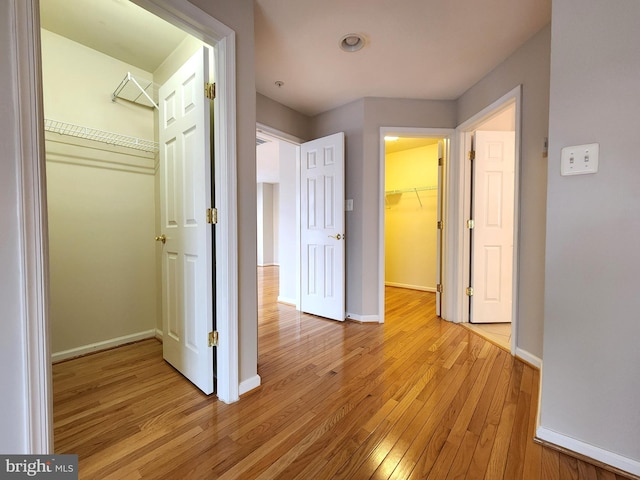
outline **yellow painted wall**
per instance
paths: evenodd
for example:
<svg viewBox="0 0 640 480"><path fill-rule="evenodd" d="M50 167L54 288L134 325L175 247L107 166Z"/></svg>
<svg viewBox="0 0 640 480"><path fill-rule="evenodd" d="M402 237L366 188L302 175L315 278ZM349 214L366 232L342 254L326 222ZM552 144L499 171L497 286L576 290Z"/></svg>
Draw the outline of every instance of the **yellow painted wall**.
<svg viewBox="0 0 640 480"><path fill-rule="evenodd" d="M154 154L48 132L46 136L47 186L49 229L51 341L54 359L84 353L129 339L152 335L156 327L155 236L154 177L157 163ZM111 102L111 94L129 70L148 79L150 74L58 35L42 30L44 111L47 118L151 140L154 134L153 113L150 109L125 102Z"/></svg>
<svg viewBox="0 0 640 480"><path fill-rule="evenodd" d="M386 195L385 223L385 281L387 285L431 291L435 291L436 283L436 255L437 189L414 193L390 194ZM385 191L398 190L419 187L437 187L437 172L438 148L437 144L386 155Z"/></svg>

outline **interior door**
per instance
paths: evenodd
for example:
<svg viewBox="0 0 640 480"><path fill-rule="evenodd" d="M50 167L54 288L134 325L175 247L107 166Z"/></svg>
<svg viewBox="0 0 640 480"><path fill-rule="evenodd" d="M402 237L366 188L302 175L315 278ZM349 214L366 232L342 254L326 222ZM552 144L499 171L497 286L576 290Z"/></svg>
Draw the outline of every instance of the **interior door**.
<svg viewBox="0 0 640 480"><path fill-rule="evenodd" d="M302 144L301 149L301 311L340 321L345 320L345 249L344 214L344 132L332 135Z"/></svg>
<svg viewBox="0 0 640 480"><path fill-rule="evenodd" d="M470 307L470 323L502 323L511 322L512 312L512 290L514 227L515 155L515 132L475 131L475 158L473 162L472 195L472 217L475 225L472 230L471 283L473 290Z"/></svg>
<svg viewBox="0 0 640 480"><path fill-rule="evenodd" d="M214 391L213 349L208 346L208 336L213 324L212 226L206 222L206 209L211 206L211 170L210 101L204 96L205 72L209 72L209 49L203 47L180 68L159 90L160 188L162 239L163 358L208 395Z"/></svg>
<svg viewBox="0 0 640 480"><path fill-rule="evenodd" d="M446 159L446 144L447 140L438 140L438 152L437 197L437 214L436 257L436 315L441 316L442 291L443 279L442 252L443 242L443 216L444 182L444 166Z"/></svg>

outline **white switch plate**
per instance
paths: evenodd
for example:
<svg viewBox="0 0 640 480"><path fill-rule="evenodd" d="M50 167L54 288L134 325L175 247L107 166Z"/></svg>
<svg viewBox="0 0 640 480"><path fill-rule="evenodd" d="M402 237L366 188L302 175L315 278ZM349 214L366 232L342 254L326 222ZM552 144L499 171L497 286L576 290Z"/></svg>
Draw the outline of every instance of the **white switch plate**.
<svg viewBox="0 0 640 480"><path fill-rule="evenodd" d="M564 147L561 152L561 175L565 176L570 175L590 174L598 172L599 156L599 143L588 144L575 146Z"/></svg>
<svg viewBox="0 0 640 480"><path fill-rule="evenodd" d="M345 202L345 210L348 211L353 211L353 199L346 199Z"/></svg>

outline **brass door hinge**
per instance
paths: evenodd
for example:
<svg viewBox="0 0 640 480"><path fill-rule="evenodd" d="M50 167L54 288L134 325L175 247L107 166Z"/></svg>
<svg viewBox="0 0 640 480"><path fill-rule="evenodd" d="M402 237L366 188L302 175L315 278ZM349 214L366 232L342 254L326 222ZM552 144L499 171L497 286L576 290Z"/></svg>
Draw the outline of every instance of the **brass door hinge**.
<svg viewBox="0 0 640 480"><path fill-rule="evenodd" d="M475 223L473 219L469 219L466 224L467 228L471 230L472 229L475 227Z"/></svg>
<svg viewBox="0 0 640 480"><path fill-rule="evenodd" d="M205 83L205 95L207 99L214 100L216 97L216 84L214 83Z"/></svg>
<svg viewBox="0 0 640 480"><path fill-rule="evenodd" d="M474 150L470 150L468 154L468 159L472 161L475 160L476 152Z"/></svg>
<svg viewBox="0 0 640 480"><path fill-rule="evenodd" d="M216 208L207 208L206 211L206 222L209 224L217 224L218 222L218 213Z"/></svg>
<svg viewBox="0 0 640 480"><path fill-rule="evenodd" d="M218 331L213 331L208 333L208 346L211 347L218 346L219 338Z"/></svg>
<svg viewBox="0 0 640 480"><path fill-rule="evenodd" d="M443 288L442 284L438 284L437 283L436 288L437 293L441 293L443 292Z"/></svg>
<svg viewBox="0 0 640 480"><path fill-rule="evenodd" d="M437 221L437 228L438 230L442 230L443 228L443 221Z"/></svg>
<svg viewBox="0 0 640 480"><path fill-rule="evenodd" d="M467 287L466 290L466 295L469 296L473 296L474 292L472 287Z"/></svg>
<svg viewBox="0 0 640 480"><path fill-rule="evenodd" d="M444 158L440 157L438 159L438 166L443 166L443 159Z"/></svg>

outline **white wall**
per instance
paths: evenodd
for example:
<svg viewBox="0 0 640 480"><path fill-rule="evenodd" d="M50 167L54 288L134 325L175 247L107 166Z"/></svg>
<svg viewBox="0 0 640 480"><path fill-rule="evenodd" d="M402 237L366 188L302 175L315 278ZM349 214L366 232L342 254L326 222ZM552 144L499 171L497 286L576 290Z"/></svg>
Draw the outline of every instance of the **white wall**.
<svg viewBox="0 0 640 480"><path fill-rule="evenodd" d="M458 99L458 124L462 123L517 86L522 84L521 152L520 175L519 271L517 347L538 358L542 358L545 270L544 272L547 163L547 159L543 157L544 140L548 135L550 28L546 27Z"/></svg>
<svg viewBox="0 0 640 480"><path fill-rule="evenodd" d="M633 0L606 1L554 0L551 42L551 84L544 329L544 366L542 382L541 424L545 435L558 434L557 442L570 448L591 448L587 453L609 463L613 460L636 475L640 475L640 416L638 406L640 395L640 349L637 344L640 337L640 299L636 287L640 261L638 250L640 234L640 163L638 159L638 144L640 65L640 31L637 27L640 16L640 2ZM567 177L560 176L560 154L562 147L593 142L600 143L600 161L598 174Z"/></svg>
<svg viewBox="0 0 640 480"><path fill-rule="evenodd" d="M297 170L296 165L297 159L296 146L286 142L279 142L279 184L278 194L279 198L278 225L278 239L279 287L278 301L295 304L297 295L298 280L296 267L297 257L295 253L298 249L296 228L297 224L297 209L298 201L296 187Z"/></svg>
<svg viewBox="0 0 640 480"><path fill-rule="evenodd" d="M89 350L112 345L112 341L125 337L120 342L149 335L156 325L156 298L154 252L154 155L126 148L119 148L101 142L83 141L69 136L48 133L46 144L50 263L50 319L53 360L84 353ZM153 112L148 108L124 102L112 102L110 95L129 70L149 80L151 74L43 29L42 38L44 110L45 117L149 140L153 139Z"/></svg>
<svg viewBox="0 0 640 480"><path fill-rule="evenodd" d="M149 140L153 140L153 115L150 109L124 101L112 102L111 95L128 71L150 81L151 74L56 34L42 29L43 85L45 116L52 119L72 123L116 133L120 133ZM126 132L122 131L126 124Z"/></svg>
<svg viewBox="0 0 640 480"><path fill-rule="evenodd" d="M293 136L303 140L308 140L312 139L311 124L311 118L279 103L259 93L256 93L256 108L257 122Z"/></svg>
<svg viewBox="0 0 640 480"><path fill-rule="evenodd" d="M275 264L275 253L277 246L275 243L275 233L277 226L275 223L276 217L274 214L274 205L278 205L274 203L274 184L264 183L257 183L257 266L267 266Z"/></svg>
<svg viewBox="0 0 640 480"><path fill-rule="evenodd" d="M436 187L436 189L387 195L385 215L385 285L436 292L436 255L438 180L438 145L434 144L393 153L386 154L385 163L385 190L390 191L424 187Z"/></svg>

